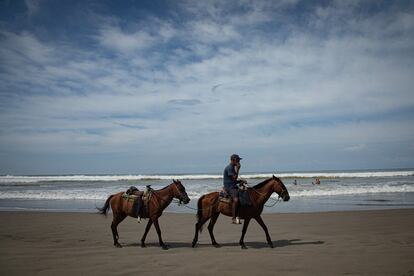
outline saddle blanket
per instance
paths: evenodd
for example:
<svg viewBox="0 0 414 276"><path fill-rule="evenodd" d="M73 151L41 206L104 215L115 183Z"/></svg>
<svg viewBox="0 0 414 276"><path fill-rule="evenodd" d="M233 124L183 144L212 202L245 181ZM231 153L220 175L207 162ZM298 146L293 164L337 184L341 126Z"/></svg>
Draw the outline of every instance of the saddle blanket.
<svg viewBox="0 0 414 276"><path fill-rule="evenodd" d="M140 210L141 217L144 218L148 217L149 213L149 203L152 197L152 195L153 189L148 186L146 190L143 193L139 194L134 194L134 192L139 192L139 191L136 187L132 186L127 190L127 191L122 194L122 198L127 201L132 201L134 210L132 211L136 214L138 206L137 200L139 197L142 201L142 202Z"/></svg>
<svg viewBox="0 0 414 276"><path fill-rule="evenodd" d="M134 201L139 197L136 195L132 195L134 194L130 195L132 194L123 193L122 196L123 199L129 201Z"/></svg>
<svg viewBox="0 0 414 276"><path fill-rule="evenodd" d="M251 202L250 197L248 191L244 190L238 190L238 194L240 205L241 206L251 206ZM228 193L223 190L224 191L220 191L219 196L219 201L225 203L229 204L232 202L232 198L230 197Z"/></svg>

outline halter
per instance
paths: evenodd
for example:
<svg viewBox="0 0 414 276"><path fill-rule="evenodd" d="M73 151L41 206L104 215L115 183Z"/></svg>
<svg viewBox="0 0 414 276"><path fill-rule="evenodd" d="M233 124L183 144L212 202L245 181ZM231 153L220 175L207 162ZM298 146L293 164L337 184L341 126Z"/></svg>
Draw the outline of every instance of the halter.
<svg viewBox="0 0 414 276"><path fill-rule="evenodd" d="M284 199L284 194L288 192L287 189L283 188L283 186L281 186L282 191L278 195L278 199L274 201L278 202L280 198ZM256 189L253 187L249 187L253 190L258 194L263 197L264 197L268 196L260 192ZM275 200L271 197L268 198L273 200Z"/></svg>
<svg viewBox="0 0 414 276"><path fill-rule="evenodd" d="M172 186L176 188L178 192L179 196L179 204L181 204L181 201L182 203L184 197L182 192L180 192L176 184L178 183L174 182L169 185L166 187ZM158 191L154 191L153 195L158 198L161 202L167 202L169 201L162 198L158 195L155 193ZM172 190L173 194L172 196L174 200L174 193Z"/></svg>
<svg viewBox="0 0 414 276"><path fill-rule="evenodd" d="M181 204L183 200L184 196L182 192L179 190L176 182L171 183L175 185L172 185L177 189L179 197L179 204Z"/></svg>
<svg viewBox="0 0 414 276"><path fill-rule="evenodd" d="M287 193L287 189L286 189L282 187L282 192L278 195L280 196L278 197L283 199L284 198L284 194Z"/></svg>

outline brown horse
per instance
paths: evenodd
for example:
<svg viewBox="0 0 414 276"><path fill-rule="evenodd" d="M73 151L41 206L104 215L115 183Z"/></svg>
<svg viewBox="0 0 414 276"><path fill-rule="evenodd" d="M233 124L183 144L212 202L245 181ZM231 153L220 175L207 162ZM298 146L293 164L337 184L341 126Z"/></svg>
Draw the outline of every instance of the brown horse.
<svg viewBox="0 0 414 276"><path fill-rule="evenodd" d="M183 185L177 180L173 180L173 183L159 190L153 190L151 198L148 204L148 212L144 213L142 212L142 218L147 218L149 219L143 236L141 240L141 247L146 247L145 240L152 224L154 224L158 235L160 246L164 249L168 249L168 246L162 240L158 219L162 214L163 210L170 204L174 197L185 204L187 204L190 200ZM98 208L101 214L105 215L111 206L113 214L113 220L111 224L111 228L115 247L122 247L118 241L119 237L117 229L118 224L120 223L128 216L137 218L137 215L134 210L134 202L122 198L123 192L122 192L109 196L102 208Z"/></svg>
<svg viewBox="0 0 414 276"><path fill-rule="evenodd" d="M273 244L266 226L261 217L264 206L266 202L275 191L284 201L288 201L290 198L289 194L285 186L281 180L273 175L272 177L252 187L247 189L251 200L252 206L241 206L239 209L239 215L244 221L241 238L239 243L242 249L247 249L244 243L244 237L251 219L254 218L264 230L268 244L273 248ZM219 201L219 192L212 192L201 197L198 201L197 222L195 225L195 235L192 244L194 248L198 240L198 234L201 233L202 227L204 223L211 219L208 228L213 247L221 247L216 241L213 232L214 226L220 213L230 217L232 216L232 208L231 203L227 203Z"/></svg>

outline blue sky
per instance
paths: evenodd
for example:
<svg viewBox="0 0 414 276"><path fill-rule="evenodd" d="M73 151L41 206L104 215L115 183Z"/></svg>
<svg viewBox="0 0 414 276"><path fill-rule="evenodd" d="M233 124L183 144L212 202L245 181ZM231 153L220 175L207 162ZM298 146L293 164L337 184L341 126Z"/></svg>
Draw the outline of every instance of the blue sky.
<svg viewBox="0 0 414 276"><path fill-rule="evenodd" d="M414 5L412 1L303 1L293 0L271 1L70 1L26 0L27 1L0 1L0 174L123 173L159 173L220 172L234 151L244 157L242 170L250 172L267 171L388 168L414 167Z"/></svg>

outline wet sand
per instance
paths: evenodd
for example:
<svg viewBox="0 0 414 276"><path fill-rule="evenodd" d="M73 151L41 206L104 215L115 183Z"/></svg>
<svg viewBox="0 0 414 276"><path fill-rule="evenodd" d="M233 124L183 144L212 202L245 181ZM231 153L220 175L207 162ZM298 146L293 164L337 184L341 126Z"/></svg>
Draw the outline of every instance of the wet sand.
<svg viewBox="0 0 414 276"><path fill-rule="evenodd" d="M139 225L134 218L127 218L119 227L121 249L113 247L110 228L111 214L106 218L98 214L76 213L0 212L0 275L133 275L232 275L414 275L414 208L403 210L365 211L295 214L264 214L263 218L269 229L275 248L268 248L263 231L255 221L251 221L245 240L248 250L242 250L238 244L242 226L230 224L230 218L220 216L215 229L216 240L222 245L221 249L212 247L206 227L200 237L198 248L191 248L191 241L193 237L195 215L166 213L159 219L164 240L171 248L165 251L160 249L154 227L147 237L147 248L141 248L139 242L146 224L145 220Z"/></svg>

